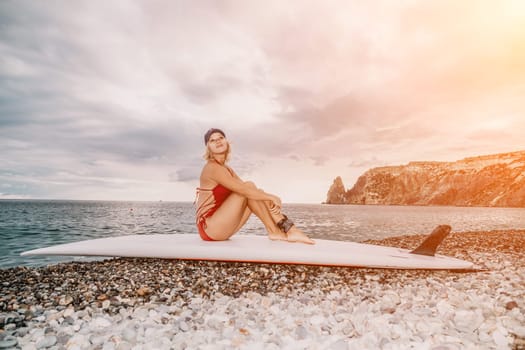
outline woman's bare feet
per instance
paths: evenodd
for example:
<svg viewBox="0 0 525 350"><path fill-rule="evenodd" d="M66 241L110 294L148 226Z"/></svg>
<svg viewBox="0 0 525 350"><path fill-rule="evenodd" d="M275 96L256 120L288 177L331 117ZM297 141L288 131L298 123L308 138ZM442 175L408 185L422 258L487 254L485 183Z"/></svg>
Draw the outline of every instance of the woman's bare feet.
<svg viewBox="0 0 525 350"><path fill-rule="evenodd" d="M287 239L285 239L289 242L295 242L309 244L315 244L315 241L311 239L299 229L294 225L290 229L287 233Z"/></svg>
<svg viewBox="0 0 525 350"><path fill-rule="evenodd" d="M287 241L287 237L286 234L280 231L276 232L269 232L268 234L268 238L271 240L276 240Z"/></svg>

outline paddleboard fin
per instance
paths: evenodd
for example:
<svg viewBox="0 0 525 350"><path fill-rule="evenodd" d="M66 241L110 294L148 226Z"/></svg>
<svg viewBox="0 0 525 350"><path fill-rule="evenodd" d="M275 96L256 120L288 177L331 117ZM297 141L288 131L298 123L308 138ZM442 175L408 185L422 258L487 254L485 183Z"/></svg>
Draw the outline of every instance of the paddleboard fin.
<svg viewBox="0 0 525 350"><path fill-rule="evenodd" d="M410 253L414 254L431 256L435 256L436 251L439 246L445 237L449 234L451 230L451 226L447 225L438 225L432 232L417 248L410 252Z"/></svg>

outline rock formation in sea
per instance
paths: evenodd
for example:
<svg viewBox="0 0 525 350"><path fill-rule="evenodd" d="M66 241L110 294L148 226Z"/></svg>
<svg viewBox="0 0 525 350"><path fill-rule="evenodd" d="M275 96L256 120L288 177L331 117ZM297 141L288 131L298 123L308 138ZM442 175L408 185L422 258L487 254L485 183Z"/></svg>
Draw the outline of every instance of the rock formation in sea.
<svg viewBox="0 0 525 350"><path fill-rule="evenodd" d="M345 191L344 184L338 175L327 194L326 204L374 204L397 205L441 205L464 206L519 207L525 207L525 151L466 158L455 162L411 162L406 165L381 167L370 169L360 176L352 188Z"/></svg>
<svg viewBox="0 0 525 350"><path fill-rule="evenodd" d="M339 204L344 203L345 199L346 191L342 180L340 176L337 176L335 179L328 192L327 197L326 203L331 204Z"/></svg>

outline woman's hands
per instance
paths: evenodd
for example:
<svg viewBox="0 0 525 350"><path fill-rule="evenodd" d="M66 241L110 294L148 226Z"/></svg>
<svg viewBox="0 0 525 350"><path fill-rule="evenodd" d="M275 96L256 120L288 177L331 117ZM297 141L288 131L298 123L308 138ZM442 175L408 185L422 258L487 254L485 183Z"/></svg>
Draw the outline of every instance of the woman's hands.
<svg viewBox="0 0 525 350"><path fill-rule="evenodd" d="M270 207L270 212L273 214L279 214L281 210L282 203L280 198L276 196L272 195L272 197Z"/></svg>

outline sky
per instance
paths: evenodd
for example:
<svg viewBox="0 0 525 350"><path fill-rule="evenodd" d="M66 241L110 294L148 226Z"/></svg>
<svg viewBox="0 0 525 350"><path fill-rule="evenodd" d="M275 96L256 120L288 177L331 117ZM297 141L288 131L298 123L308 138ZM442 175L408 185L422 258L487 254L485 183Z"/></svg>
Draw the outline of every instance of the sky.
<svg viewBox="0 0 525 350"><path fill-rule="evenodd" d="M193 201L204 159L203 135L210 127L222 128L232 145L231 165L243 180L254 181L259 187L292 203L321 203L324 199L335 177L340 175L348 189L362 173L373 167L405 164L411 161L453 161L473 156L525 150L525 2L520 0L340 1L254 1L162 1L154 0L70 1L4 0L0 2L0 199L16 198L102 200Z"/></svg>

